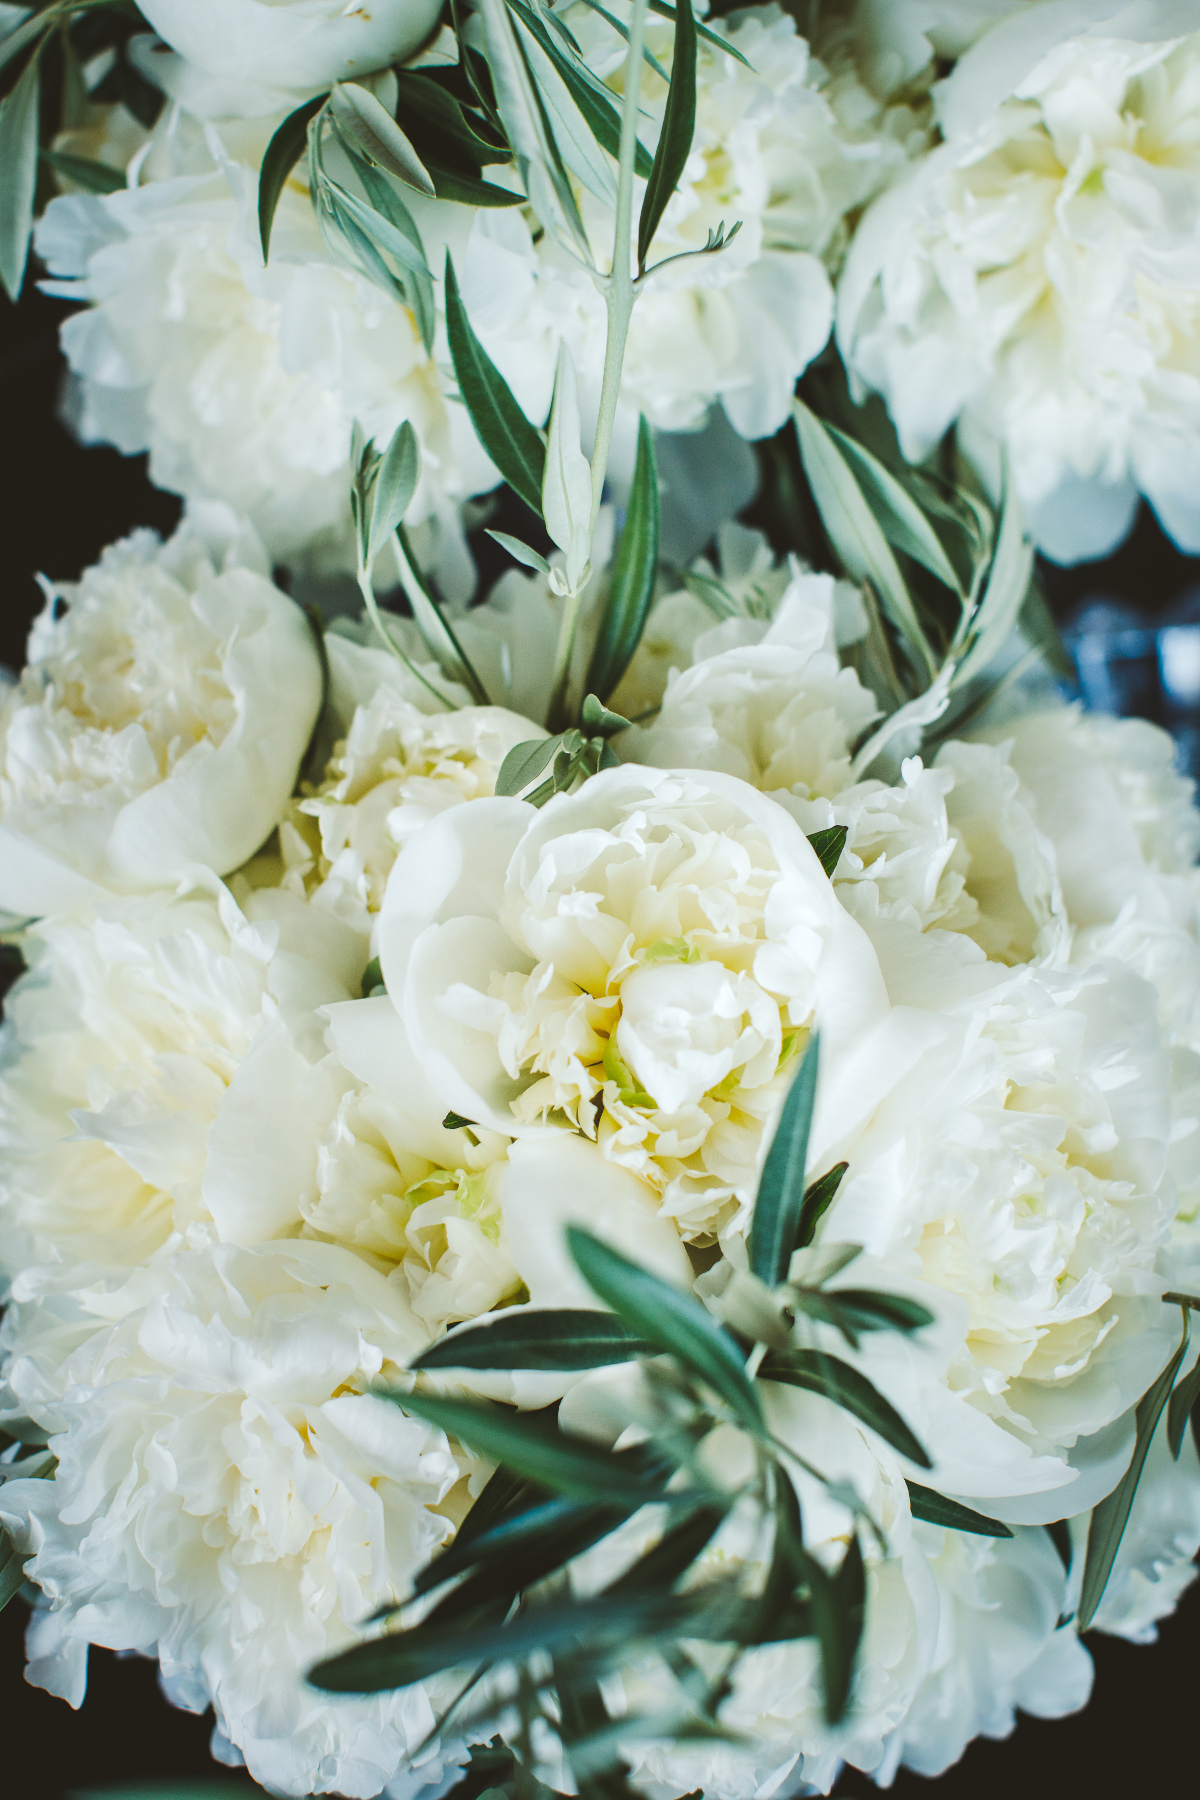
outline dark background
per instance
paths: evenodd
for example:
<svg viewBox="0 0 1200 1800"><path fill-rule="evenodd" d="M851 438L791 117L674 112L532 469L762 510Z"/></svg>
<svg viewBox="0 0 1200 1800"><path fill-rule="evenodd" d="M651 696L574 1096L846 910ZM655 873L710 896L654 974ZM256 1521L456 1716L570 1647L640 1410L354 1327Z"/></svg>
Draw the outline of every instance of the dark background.
<svg viewBox="0 0 1200 1800"><path fill-rule="evenodd" d="M57 350L57 323L70 309L30 291L15 310L0 296L0 531L0 661L19 669L29 621L42 604L33 571L72 580L113 540L139 524L170 532L179 514L179 501L149 486L143 458L124 458L109 448L80 449L56 421L56 400L63 369ZM1200 1718L1200 1590L1197 1586L1162 1627L1158 1646L1143 1649L1093 1634L1088 1641L1097 1666L1094 1694L1086 1711L1064 1722L1023 1718L1014 1736L1000 1743L980 1739L936 1785L902 1771L892 1791L901 1800L1072 1799L1146 1793L1153 1800L1180 1800L1195 1789L1195 1731ZM93 1650L87 1700L79 1713L22 1681L24 1604L18 1599L0 1616L0 1795L5 1800L65 1800L71 1793L139 1785L147 1800L187 1777L204 1777L233 1794L259 1792L243 1773L222 1770L208 1758L211 1721L172 1711L159 1693L152 1663ZM1145 513L1131 539L1108 564L1065 571L1043 569L1047 593L1060 610L1098 589L1127 599L1153 614L1200 578L1200 561L1179 556ZM854 1771L846 1771L834 1792L864 1798L879 1791Z"/></svg>

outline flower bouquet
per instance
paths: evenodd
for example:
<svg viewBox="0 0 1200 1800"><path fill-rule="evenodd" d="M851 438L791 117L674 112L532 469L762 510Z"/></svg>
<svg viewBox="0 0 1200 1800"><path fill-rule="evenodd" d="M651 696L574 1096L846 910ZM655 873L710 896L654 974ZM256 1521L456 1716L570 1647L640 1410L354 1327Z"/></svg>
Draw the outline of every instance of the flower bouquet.
<svg viewBox="0 0 1200 1800"><path fill-rule="evenodd" d="M504 1794L752 1800L829 1790L847 1763L886 1787L901 1764L932 1776L1024 1711L1060 1717L1088 1698L1090 1630L1147 1641L1189 1582L1200 1535L1200 1369L1189 1331L1200 1297L1200 818L1162 730L1069 705L1034 550L1067 562L1107 551L1144 495L1183 548L1200 549L1200 21L1182 0L904 0L704 12L662 0L379 0L55 0L0 10L0 275L15 298L33 245L49 291L80 303L63 328L73 429L133 454L187 504L171 539L135 531L72 583L47 583L24 669L0 701L0 910L26 968L8 995L0 1084L2 1325L0 1601L29 1602L27 1679L80 1706L90 1643L155 1658L171 1702L215 1717L213 1752L277 1794L439 1799L465 1775Z"/></svg>

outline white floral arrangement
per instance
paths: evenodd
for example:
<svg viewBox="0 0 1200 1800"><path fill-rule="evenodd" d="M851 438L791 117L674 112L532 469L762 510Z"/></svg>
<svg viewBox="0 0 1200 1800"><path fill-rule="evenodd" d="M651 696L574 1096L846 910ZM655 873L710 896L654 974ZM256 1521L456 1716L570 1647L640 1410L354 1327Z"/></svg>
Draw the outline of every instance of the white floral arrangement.
<svg viewBox="0 0 1200 1800"><path fill-rule="evenodd" d="M710 15L662 0L381 0L369 10L333 0L54 0L0 10L0 276L15 299L33 243L49 291L81 303L62 329L74 429L133 454L187 503L171 540L135 531L71 584L47 583L22 674L0 693L0 913L25 969L8 994L0 1070L0 1602L29 1602L27 1680L80 1706L91 1644L156 1658L168 1700L215 1717L213 1752L277 1794L439 1800L468 1772L504 1796L740 1800L829 1791L846 1763L887 1785L901 1765L936 1776L977 1736L1079 1709L1090 1692L1089 1630L1150 1642L1189 1582L1200 1537L1200 941L1200 817L1165 732L1065 703L1033 552L1071 561L1112 547L1143 494L1181 546L1200 549L1200 30L1171 0L864 0L814 10L811 40L774 4Z"/></svg>

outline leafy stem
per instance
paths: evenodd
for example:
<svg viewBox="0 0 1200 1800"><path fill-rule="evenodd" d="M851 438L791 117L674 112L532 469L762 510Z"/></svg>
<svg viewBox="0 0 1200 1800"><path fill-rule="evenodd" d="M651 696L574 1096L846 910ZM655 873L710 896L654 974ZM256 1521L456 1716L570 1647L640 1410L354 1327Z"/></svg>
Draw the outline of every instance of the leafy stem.
<svg viewBox="0 0 1200 1800"><path fill-rule="evenodd" d="M357 572L357 583L370 619L382 641L397 659L430 693L447 710L454 710L454 702L442 693L424 674L421 670L401 649L382 617L375 597L370 573L360 560Z"/></svg>

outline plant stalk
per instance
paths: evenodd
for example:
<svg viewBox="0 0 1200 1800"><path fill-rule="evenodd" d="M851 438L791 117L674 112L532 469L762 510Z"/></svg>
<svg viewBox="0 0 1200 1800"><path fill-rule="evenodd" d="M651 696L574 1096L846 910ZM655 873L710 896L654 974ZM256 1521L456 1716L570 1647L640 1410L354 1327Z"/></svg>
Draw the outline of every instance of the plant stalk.
<svg viewBox="0 0 1200 1800"><path fill-rule="evenodd" d="M385 623L379 610L369 573L365 567L360 564L357 574L357 581L368 614L380 638L396 658L430 693L447 710L455 710L455 703L441 692L421 671L400 648Z"/></svg>
<svg viewBox="0 0 1200 1800"><path fill-rule="evenodd" d="M632 222L636 147L643 60L644 30L649 0L634 0L629 27L627 70L621 122L617 192L611 269L603 284L607 315L606 343L600 403L591 461L590 538L594 542L609 457L629 326L635 299L635 282L632 265ZM583 590L565 596L557 643L548 722L551 731L561 730L566 723L570 671Z"/></svg>

